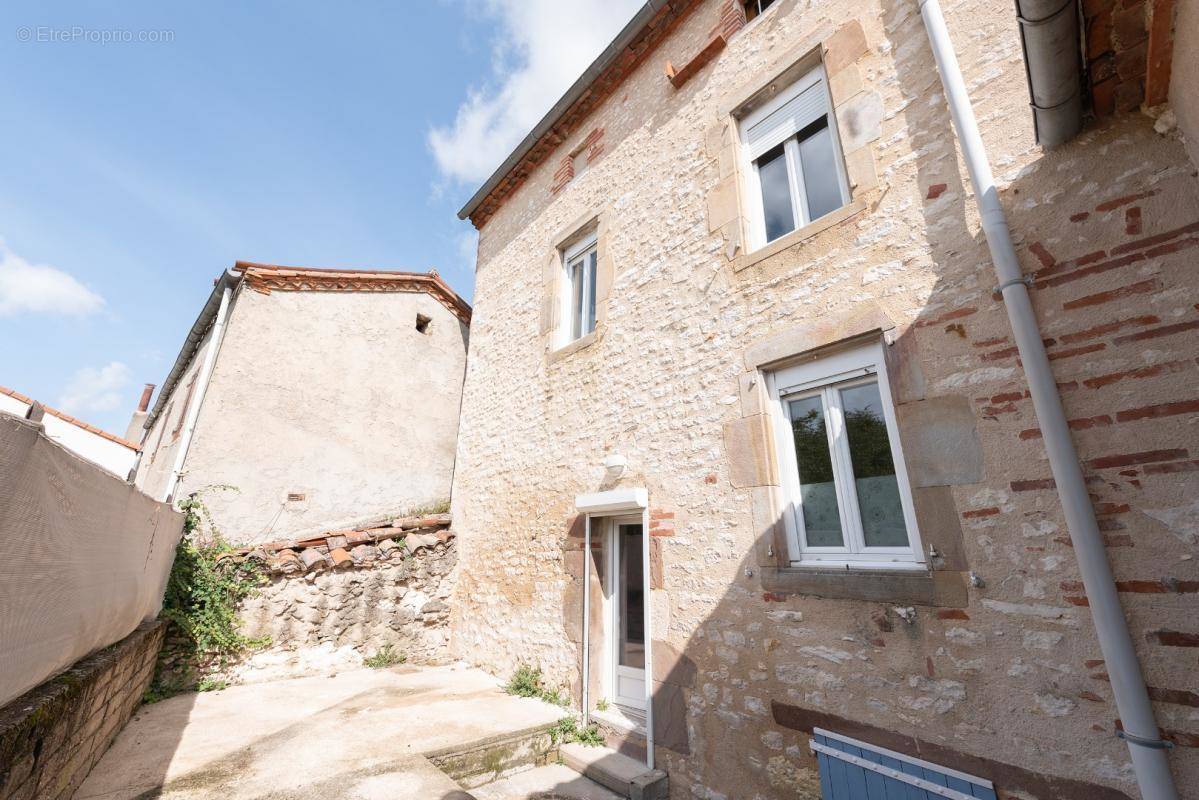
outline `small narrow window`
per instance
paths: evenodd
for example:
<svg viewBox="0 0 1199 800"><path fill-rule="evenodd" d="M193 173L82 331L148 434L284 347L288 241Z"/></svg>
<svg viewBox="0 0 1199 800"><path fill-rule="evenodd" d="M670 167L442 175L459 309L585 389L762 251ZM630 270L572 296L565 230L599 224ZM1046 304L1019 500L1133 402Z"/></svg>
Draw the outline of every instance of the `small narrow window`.
<svg viewBox="0 0 1199 800"><path fill-rule="evenodd" d="M432 321L430 317L419 313L416 316L416 321L415 326L417 331L422 334L428 334L430 329L431 321Z"/></svg>
<svg viewBox="0 0 1199 800"><path fill-rule="evenodd" d="M751 237L756 247L761 247L843 206L848 200L848 187L829 106L826 84L822 68L817 67L743 118L740 126L747 162L746 175L751 184L748 194L750 198Z"/></svg>
<svg viewBox="0 0 1199 800"><path fill-rule="evenodd" d="M762 13L773 4L776 0L743 0L745 11L747 21L751 21Z"/></svg>
<svg viewBox="0 0 1199 800"><path fill-rule="evenodd" d="M872 345L773 373L767 378L778 410L780 464L788 506L784 515L796 562L845 566L913 563L923 561L915 527L913 509L882 360L881 345Z"/></svg>
<svg viewBox="0 0 1199 800"><path fill-rule="evenodd" d="M596 238L594 234L566 250L563 257L564 267L563 285L565 290L563 300L564 344L582 338L595 330L596 320L596 297L597 251Z"/></svg>

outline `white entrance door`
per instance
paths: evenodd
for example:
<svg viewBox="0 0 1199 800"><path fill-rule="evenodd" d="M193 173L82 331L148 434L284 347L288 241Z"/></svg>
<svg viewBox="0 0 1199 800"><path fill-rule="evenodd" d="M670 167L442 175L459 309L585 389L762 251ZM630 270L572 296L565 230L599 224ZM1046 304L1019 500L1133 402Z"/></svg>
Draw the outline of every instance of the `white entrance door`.
<svg viewBox="0 0 1199 800"><path fill-rule="evenodd" d="M612 633L608 638L612 680L611 691L612 699L617 705L642 715L645 709L645 613L646 594L644 587L642 524L640 517L614 519L610 529L608 550L611 560L608 571L609 629Z"/></svg>

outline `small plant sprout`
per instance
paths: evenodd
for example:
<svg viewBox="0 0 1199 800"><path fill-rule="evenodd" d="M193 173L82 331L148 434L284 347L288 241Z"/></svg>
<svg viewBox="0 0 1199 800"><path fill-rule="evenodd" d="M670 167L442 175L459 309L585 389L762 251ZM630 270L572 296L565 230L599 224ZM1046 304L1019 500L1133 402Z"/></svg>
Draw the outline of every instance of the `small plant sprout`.
<svg viewBox="0 0 1199 800"><path fill-rule="evenodd" d="M365 666L375 669L379 669L401 664L406 663L406 655L394 649L393 645L389 643L384 645L372 655L365 658L363 662Z"/></svg>

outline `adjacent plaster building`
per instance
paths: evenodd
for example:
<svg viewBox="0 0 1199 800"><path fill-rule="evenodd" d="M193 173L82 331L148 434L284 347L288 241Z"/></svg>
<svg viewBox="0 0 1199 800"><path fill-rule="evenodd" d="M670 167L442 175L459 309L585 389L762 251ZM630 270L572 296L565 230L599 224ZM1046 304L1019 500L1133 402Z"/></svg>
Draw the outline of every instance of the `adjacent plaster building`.
<svg viewBox="0 0 1199 800"><path fill-rule="evenodd" d="M17 391L0 386L0 410L24 418L29 418L35 407L42 412L40 421L47 436L76 454L123 479L127 479L136 462L139 446L137 442L117 436L54 408L43 405Z"/></svg>
<svg viewBox="0 0 1199 800"><path fill-rule="evenodd" d="M434 272L422 273L281 267L240 262L220 278L189 335L144 424L145 434L136 482L143 491L158 499L179 498L200 490L217 526L232 542L247 544L443 500L449 496L471 313L470 307Z"/></svg>
<svg viewBox="0 0 1199 800"><path fill-rule="evenodd" d="M462 210L480 231L471 357L466 378L452 506L460 557L452 614L452 653L503 674L533 662L607 728L610 741L669 771L672 798L821 797L818 730L988 780L1006 798L1134 798L1137 789L1076 558L937 69L917 2L653 0ZM1169 86L1173 53L1195 52L1194 10L1151 0L1065 4L1084 21L1085 47L1070 56L1064 87L1085 85L1086 129L1053 151L1037 146L1019 23L1010 3L959 0L945 11L1118 589L1178 786L1199 786L1197 478L1199 211L1192 86Z"/></svg>

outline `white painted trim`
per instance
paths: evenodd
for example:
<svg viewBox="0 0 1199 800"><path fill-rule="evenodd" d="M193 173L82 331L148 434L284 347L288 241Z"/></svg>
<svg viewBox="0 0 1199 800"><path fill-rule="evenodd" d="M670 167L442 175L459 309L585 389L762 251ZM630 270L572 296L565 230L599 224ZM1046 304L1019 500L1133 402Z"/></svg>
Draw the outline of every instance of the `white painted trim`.
<svg viewBox="0 0 1199 800"><path fill-rule="evenodd" d="M642 510L643 584L643 611L644 617L643 628L644 644L646 704L645 711L645 729L647 760L646 764L648 769L654 769L655 756L654 749L653 682L652 621L653 592L651 578L649 510L646 503Z"/></svg>
<svg viewBox="0 0 1199 800"><path fill-rule="evenodd" d="M874 569L924 570L925 562L912 496L884 363L884 345L880 341L834 353L826 357L768 373L765 375L782 481L778 511L785 521L790 560L793 566ZM829 397L840 388L871 379L877 380L909 543L906 547L866 547L856 494L849 496L854 488L847 442L840 429L844 426L838 399ZM787 403L804 395L820 397L828 436L844 544L838 547L808 547L803 526L799 477Z"/></svg>
<svg viewBox="0 0 1199 800"><path fill-rule="evenodd" d="M634 512L648 508L648 493L644 487L616 489L600 492L577 495L575 499L575 505L578 512L593 514L608 514L621 511Z"/></svg>
<svg viewBox="0 0 1199 800"><path fill-rule="evenodd" d="M590 593L591 535L591 515L584 515L585 528L584 547L582 560L583 608L583 645L582 712L583 726L586 727L589 723L590 708L589 703L589 647Z"/></svg>
<svg viewBox="0 0 1199 800"><path fill-rule="evenodd" d="M783 238L786 234L768 242L766 236L762 194L757 162L765 153L783 143L791 195L791 204L794 221L792 233L814 222L809 212L801 163L796 136L800 131L793 125L783 125L771 131L769 136L751 145L748 134L751 128L803 92L813 88L823 94L824 112L833 146L833 157L843 208L851 202L850 191L834 108L823 65L814 67L763 105L738 121L741 169L746 184L744 188L748 204L749 240L747 251L751 253Z"/></svg>
<svg viewBox="0 0 1199 800"><path fill-rule="evenodd" d="M944 774L982 787L986 789L994 790L993 783L989 780L881 747L820 728L814 728L813 733L881 755L889 757L924 768L934 770Z"/></svg>

